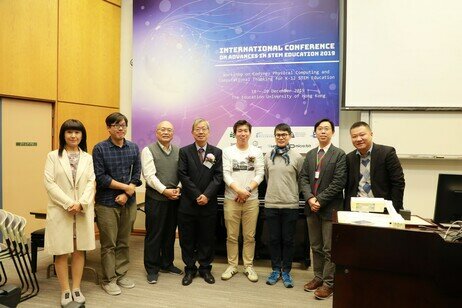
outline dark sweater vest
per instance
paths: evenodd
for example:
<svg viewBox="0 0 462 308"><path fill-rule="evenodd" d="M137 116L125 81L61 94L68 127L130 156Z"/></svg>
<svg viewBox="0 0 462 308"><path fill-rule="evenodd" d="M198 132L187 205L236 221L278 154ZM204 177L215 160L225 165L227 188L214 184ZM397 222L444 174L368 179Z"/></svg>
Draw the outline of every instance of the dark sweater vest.
<svg viewBox="0 0 462 308"><path fill-rule="evenodd" d="M170 154L166 154L161 148L157 142L149 145L148 147L153 157L154 162L156 169L156 175L159 180L168 188L177 188L179 183L177 170L178 170L179 149L176 145L171 145L171 150ZM155 200L164 201L170 200L165 196L159 193L158 191L146 184L146 196Z"/></svg>

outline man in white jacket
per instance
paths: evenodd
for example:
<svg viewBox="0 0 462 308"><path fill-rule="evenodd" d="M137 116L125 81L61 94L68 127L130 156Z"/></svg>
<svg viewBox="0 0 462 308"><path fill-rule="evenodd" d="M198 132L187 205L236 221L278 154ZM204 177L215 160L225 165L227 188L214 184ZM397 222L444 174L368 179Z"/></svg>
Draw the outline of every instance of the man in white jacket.
<svg viewBox="0 0 462 308"><path fill-rule="evenodd" d="M233 127L233 131L236 138L236 144L223 150L223 172L225 185L224 215L227 232L227 254L229 266L221 276L221 280L227 280L233 277L238 271L237 267L239 253L238 242L239 232L242 223L244 273L251 282L258 282L258 276L253 268L253 264L255 249L255 233L259 210L258 192L257 187L262 182L264 175L264 163L262 151L258 148L249 144L252 125L245 120L238 120Z"/></svg>

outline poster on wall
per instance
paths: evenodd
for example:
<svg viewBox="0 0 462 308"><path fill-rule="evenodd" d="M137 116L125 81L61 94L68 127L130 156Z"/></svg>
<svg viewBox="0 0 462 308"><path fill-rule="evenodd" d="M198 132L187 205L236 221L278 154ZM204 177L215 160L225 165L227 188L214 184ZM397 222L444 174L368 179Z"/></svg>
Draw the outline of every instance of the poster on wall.
<svg viewBox="0 0 462 308"><path fill-rule="evenodd" d="M301 153L305 153L318 144L312 132L314 124L322 118L330 118L338 129L339 121L339 13L338 0L266 0L262 1L190 0L133 0L133 64L132 139L142 148L155 140L155 127L161 120L169 120L175 127L174 143L183 146L192 143L191 128L194 118L203 118L209 121L211 126L209 142L222 148L235 143L232 127L237 120L244 119L253 125L251 143L262 148L263 152L269 152L274 144L274 126L280 123L287 123L293 128L294 136L290 144ZM338 133L332 141L338 145Z"/></svg>

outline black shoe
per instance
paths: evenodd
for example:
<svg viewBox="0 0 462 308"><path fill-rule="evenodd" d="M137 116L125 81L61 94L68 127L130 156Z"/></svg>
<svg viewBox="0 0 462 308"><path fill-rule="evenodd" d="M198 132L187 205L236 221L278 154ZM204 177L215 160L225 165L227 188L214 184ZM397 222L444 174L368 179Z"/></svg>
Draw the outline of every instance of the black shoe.
<svg viewBox="0 0 462 308"><path fill-rule="evenodd" d="M157 273L151 273L153 274L148 274L147 276L147 280L149 284L153 284L157 283L158 278L159 274Z"/></svg>
<svg viewBox="0 0 462 308"><path fill-rule="evenodd" d="M168 273L178 275L182 275L183 273L183 271L182 270L178 268L173 265L169 266L169 267L159 270L163 273Z"/></svg>
<svg viewBox="0 0 462 308"><path fill-rule="evenodd" d="M210 271L208 271L200 273L200 275L204 280L206 282L209 284L214 284L215 282L215 280L213 276Z"/></svg>
<svg viewBox="0 0 462 308"><path fill-rule="evenodd" d="M190 272L186 272L186 273L183 278L182 280L182 284L183 286L187 286L191 284L195 275L194 273Z"/></svg>

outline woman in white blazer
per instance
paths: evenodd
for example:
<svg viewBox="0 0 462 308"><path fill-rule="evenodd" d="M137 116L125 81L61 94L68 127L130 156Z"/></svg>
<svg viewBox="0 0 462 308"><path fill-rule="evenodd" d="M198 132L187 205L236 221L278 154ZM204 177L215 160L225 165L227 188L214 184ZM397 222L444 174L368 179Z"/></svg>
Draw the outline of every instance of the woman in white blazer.
<svg viewBox="0 0 462 308"><path fill-rule="evenodd" d="M47 207L47 216L45 236L45 250L55 256L55 268L61 287L61 305L65 306L73 300L79 303L84 303L85 299L80 290L80 286L84 265L84 251L95 249L94 214L95 175L93 165L92 156L87 153L86 132L84 125L79 120L69 119L62 124L59 135L59 149L49 153L45 165L44 180L49 199ZM72 292L71 294L68 276L68 254L72 254Z"/></svg>

